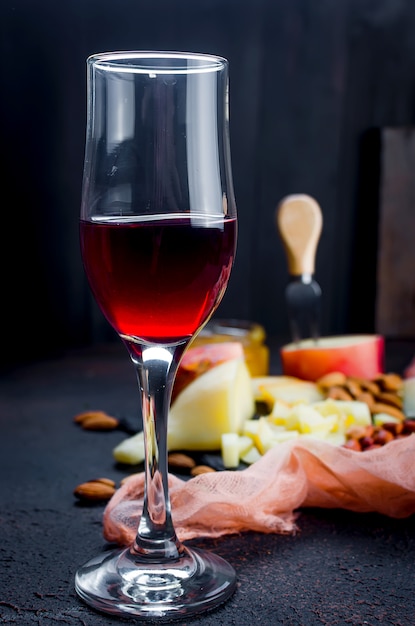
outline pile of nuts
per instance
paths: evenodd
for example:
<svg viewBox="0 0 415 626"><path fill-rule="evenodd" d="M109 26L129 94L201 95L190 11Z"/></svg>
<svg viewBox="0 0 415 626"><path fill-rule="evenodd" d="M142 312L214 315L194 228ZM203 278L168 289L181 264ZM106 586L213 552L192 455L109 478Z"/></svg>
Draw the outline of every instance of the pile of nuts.
<svg viewBox="0 0 415 626"><path fill-rule="evenodd" d="M373 379L369 379L347 376L340 372L332 372L321 378L317 381L317 385L321 392L328 398L339 400L352 400L364 402L367 404L372 415L381 413L389 415L398 420L405 420L405 415L403 411L403 399L402 395L403 385L403 381L401 376L395 373L390 373L380 374Z"/></svg>
<svg viewBox="0 0 415 626"><path fill-rule="evenodd" d="M395 373L388 373L380 374L372 379L367 379L355 377L349 377L339 372L332 372L317 381L318 388L328 398L339 400L352 400L364 402L368 405L372 417L378 414L388 415L392 418L390 422L386 421L380 425L356 426L351 427L347 433L347 440L344 446L350 449L361 451L372 450L383 446L391 441L405 437L415 432L415 420L406 419L403 409L403 381L401 376Z"/></svg>
<svg viewBox="0 0 415 626"><path fill-rule="evenodd" d="M415 420L404 420L400 422L386 422L379 426L370 425L366 426L355 426L350 428L347 433L347 440L344 447L358 451L365 451L379 448L394 440L403 438L415 433Z"/></svg>

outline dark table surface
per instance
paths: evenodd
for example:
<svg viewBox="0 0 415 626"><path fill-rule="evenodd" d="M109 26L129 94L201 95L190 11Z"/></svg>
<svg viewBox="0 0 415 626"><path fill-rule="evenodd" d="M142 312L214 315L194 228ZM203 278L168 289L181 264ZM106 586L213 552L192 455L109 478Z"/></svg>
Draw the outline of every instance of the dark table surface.
<svg viewBox="0 0 415 626"><path fill-rule="evenodd" d="M81 506L73 496L73 490L80 482L101 476L112 478L117 482L132 471L115 466L112 457L112 448L127 435L122 432L86 432L74 424L72 416L85 409L102 409L113 414L130 418L137 414L138 394L134 371L122 346L114 344L20 367L2 374L0 381L0 623L27 626L34 624L65 624L81 626L137 623L133 618L114 618L94 612L80 600L74 590L74 575L78 566L106 546L102 536L102 516L104 505ZM229 560L237 572L238 586L234 596L224 605L199 617L175 623L197 623L203 626L270 624L305 625L415 625L415 518L396 520L373 514L355 514L343 511L303 510L298 520L299 532L293 536L269 535L250 533L213 540L193 540L192 544L207 547ZM387 346L387 365L389 370L402 371L414 354L414 344L395 342ZM278 360L274 352L271 373L278 373Z"/></svg>

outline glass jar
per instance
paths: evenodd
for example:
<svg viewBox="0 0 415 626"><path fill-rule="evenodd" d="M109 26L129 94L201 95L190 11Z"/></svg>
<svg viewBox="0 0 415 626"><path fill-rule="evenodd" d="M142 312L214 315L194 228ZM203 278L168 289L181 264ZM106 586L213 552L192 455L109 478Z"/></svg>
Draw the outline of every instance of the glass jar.
<svg viewBox="0 0 415 626"><path fill-rule="evenodd" d="M269 374L269 349L265 343L266 339L265 329L260 324L250 321L244 321L232 319L211 319L198 335L192 343L192 346L199 346L211 343L231 342L232 341L241 343L244 351L246 363L252 377L265 376Z"/></svg>

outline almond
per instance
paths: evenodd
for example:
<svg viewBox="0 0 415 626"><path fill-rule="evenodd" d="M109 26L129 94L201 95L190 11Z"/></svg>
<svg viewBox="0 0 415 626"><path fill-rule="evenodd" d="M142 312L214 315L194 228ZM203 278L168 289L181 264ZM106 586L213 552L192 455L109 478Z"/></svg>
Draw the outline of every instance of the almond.
<svg viewBox="0 0 415 626"><path fill-rule="evenodd" d="M114 480L107 478L96 478L98 479L94 479L91 481L88 482L96 482L104 484L115 488L116 484Z"/></svg>
<svg viewBox="0 0 415 626"><path fill-rule="evenodd" d="M336 387L340 386L340 387L344 385L346 381L346 375L341 372L331 372L317 380L316 385L322 389L328 389L332 387Z"/></svg>
<svg viewBox="0 0 415 626"><path fill-rule="evenodd" d="M353 400L352 396L347 390L340 386L334 386L330 388L329 388L327 392L327 396L332 399L335 400L343 400L348 401Z"/></svg>
<svg viewBox="0 0 415 626"><path fill-rule="evenodd" d="M373 379L376 383L378 383L382 390L387 391L398 391L402 389L403 385L402 377L397 374L393 373L387 373L379 375Z"/></svg>
<svg viewBox="0 0 415 626"><path fill-rule="evenodd" d="M372 407L372 414L380 413L384 413L391 416L395 417L403 422L405 420L405 416L403 412L397 408L389 404L379 402L375 402Z"/></svg>
<svg viewBox="0 0 415 626"><path fill-rule="evenodd" d="M363 391L365 391L370 392L370 393L375 396L380 390L378 384L373 381L364 378L358 377L349 377L348 380L350 380L354 382L360 386Z"/></svg>
<svg viewBox="0 0 415 626"><path fill-rule="evenodd" d="M103 411L85 411L75 415L74 419L75 423L81 424L82 426L83 421L84 421L91 417L106 416L108 415Z"/></svg>
<svg viewBox="0 0 415 626"><path fill-rule="evenodd" d="M119 423L118 419L109 415L105 413L97 413L95 414L91 414L87 417L82 420L81 425L83 429L87 430L91 430L104 431L113 430L118 427Z"/></svg>
<svg viewBox="0 0 415 626"><path fill-rule="evenodd" d="M77 486L74 491L74 494L78 499L86 501L107 501L113 496L116 490L114 486L106 484L100 479L98 480L94 480L88 481Z"/></svg>
<svg viewBox="0 0 415 626"><path fill-rule="evenodd" d="M368 391L363 391L355 397L356 401L364 402L368 405L370 412L372 412L372 408L375 402L375 400L372 394Z"/></svg>
<svg viewBox="0 0 415 626"><path fill-rule="evenodd" d="M197 465L191 469L190 472L192 476L195 476L200 475L206 473L211 473L216 471L216 470L209 466L205 465Z"/></svg>
<svg viewBox="0 0 415 626"><path fill-rule="evenodd" d="M351 379L347 379L344 386L347 392L348 391L354 399L362 392L362 389L360 385L355 381Z"/></svg>
<svg viewBox="0 0 415 626"><path fill-rule="evenodd" d="M191 469L195 467L196 463L194 459L187 455L182 453L170 453L168 456L168 462L169 466L176 468Z"/></svg>
<svg viewBox="0 0 415 626"><path fill-rule="evenodd" d="M402 411L403 405L403 399L395 393L384 391L386 392L379 392L376 396L376 400L379 402L383 402L390 405L394 406Z"/></svg>

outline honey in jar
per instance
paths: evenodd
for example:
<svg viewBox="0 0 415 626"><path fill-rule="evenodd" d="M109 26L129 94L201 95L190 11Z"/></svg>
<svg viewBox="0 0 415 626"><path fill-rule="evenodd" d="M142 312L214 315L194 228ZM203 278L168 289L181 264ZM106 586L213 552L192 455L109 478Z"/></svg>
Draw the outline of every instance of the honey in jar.
<svg viewBox="0 0 415 626"><path fill-rule="evenodd" d="M265 376L269 374L269 349L266 344L266 332L262 325L255 322L230 319L211 319L192 342L192 346L199 346L211 343L216 343L233 341L242 343L245 356L246 363L252 377Z"/></svg>

